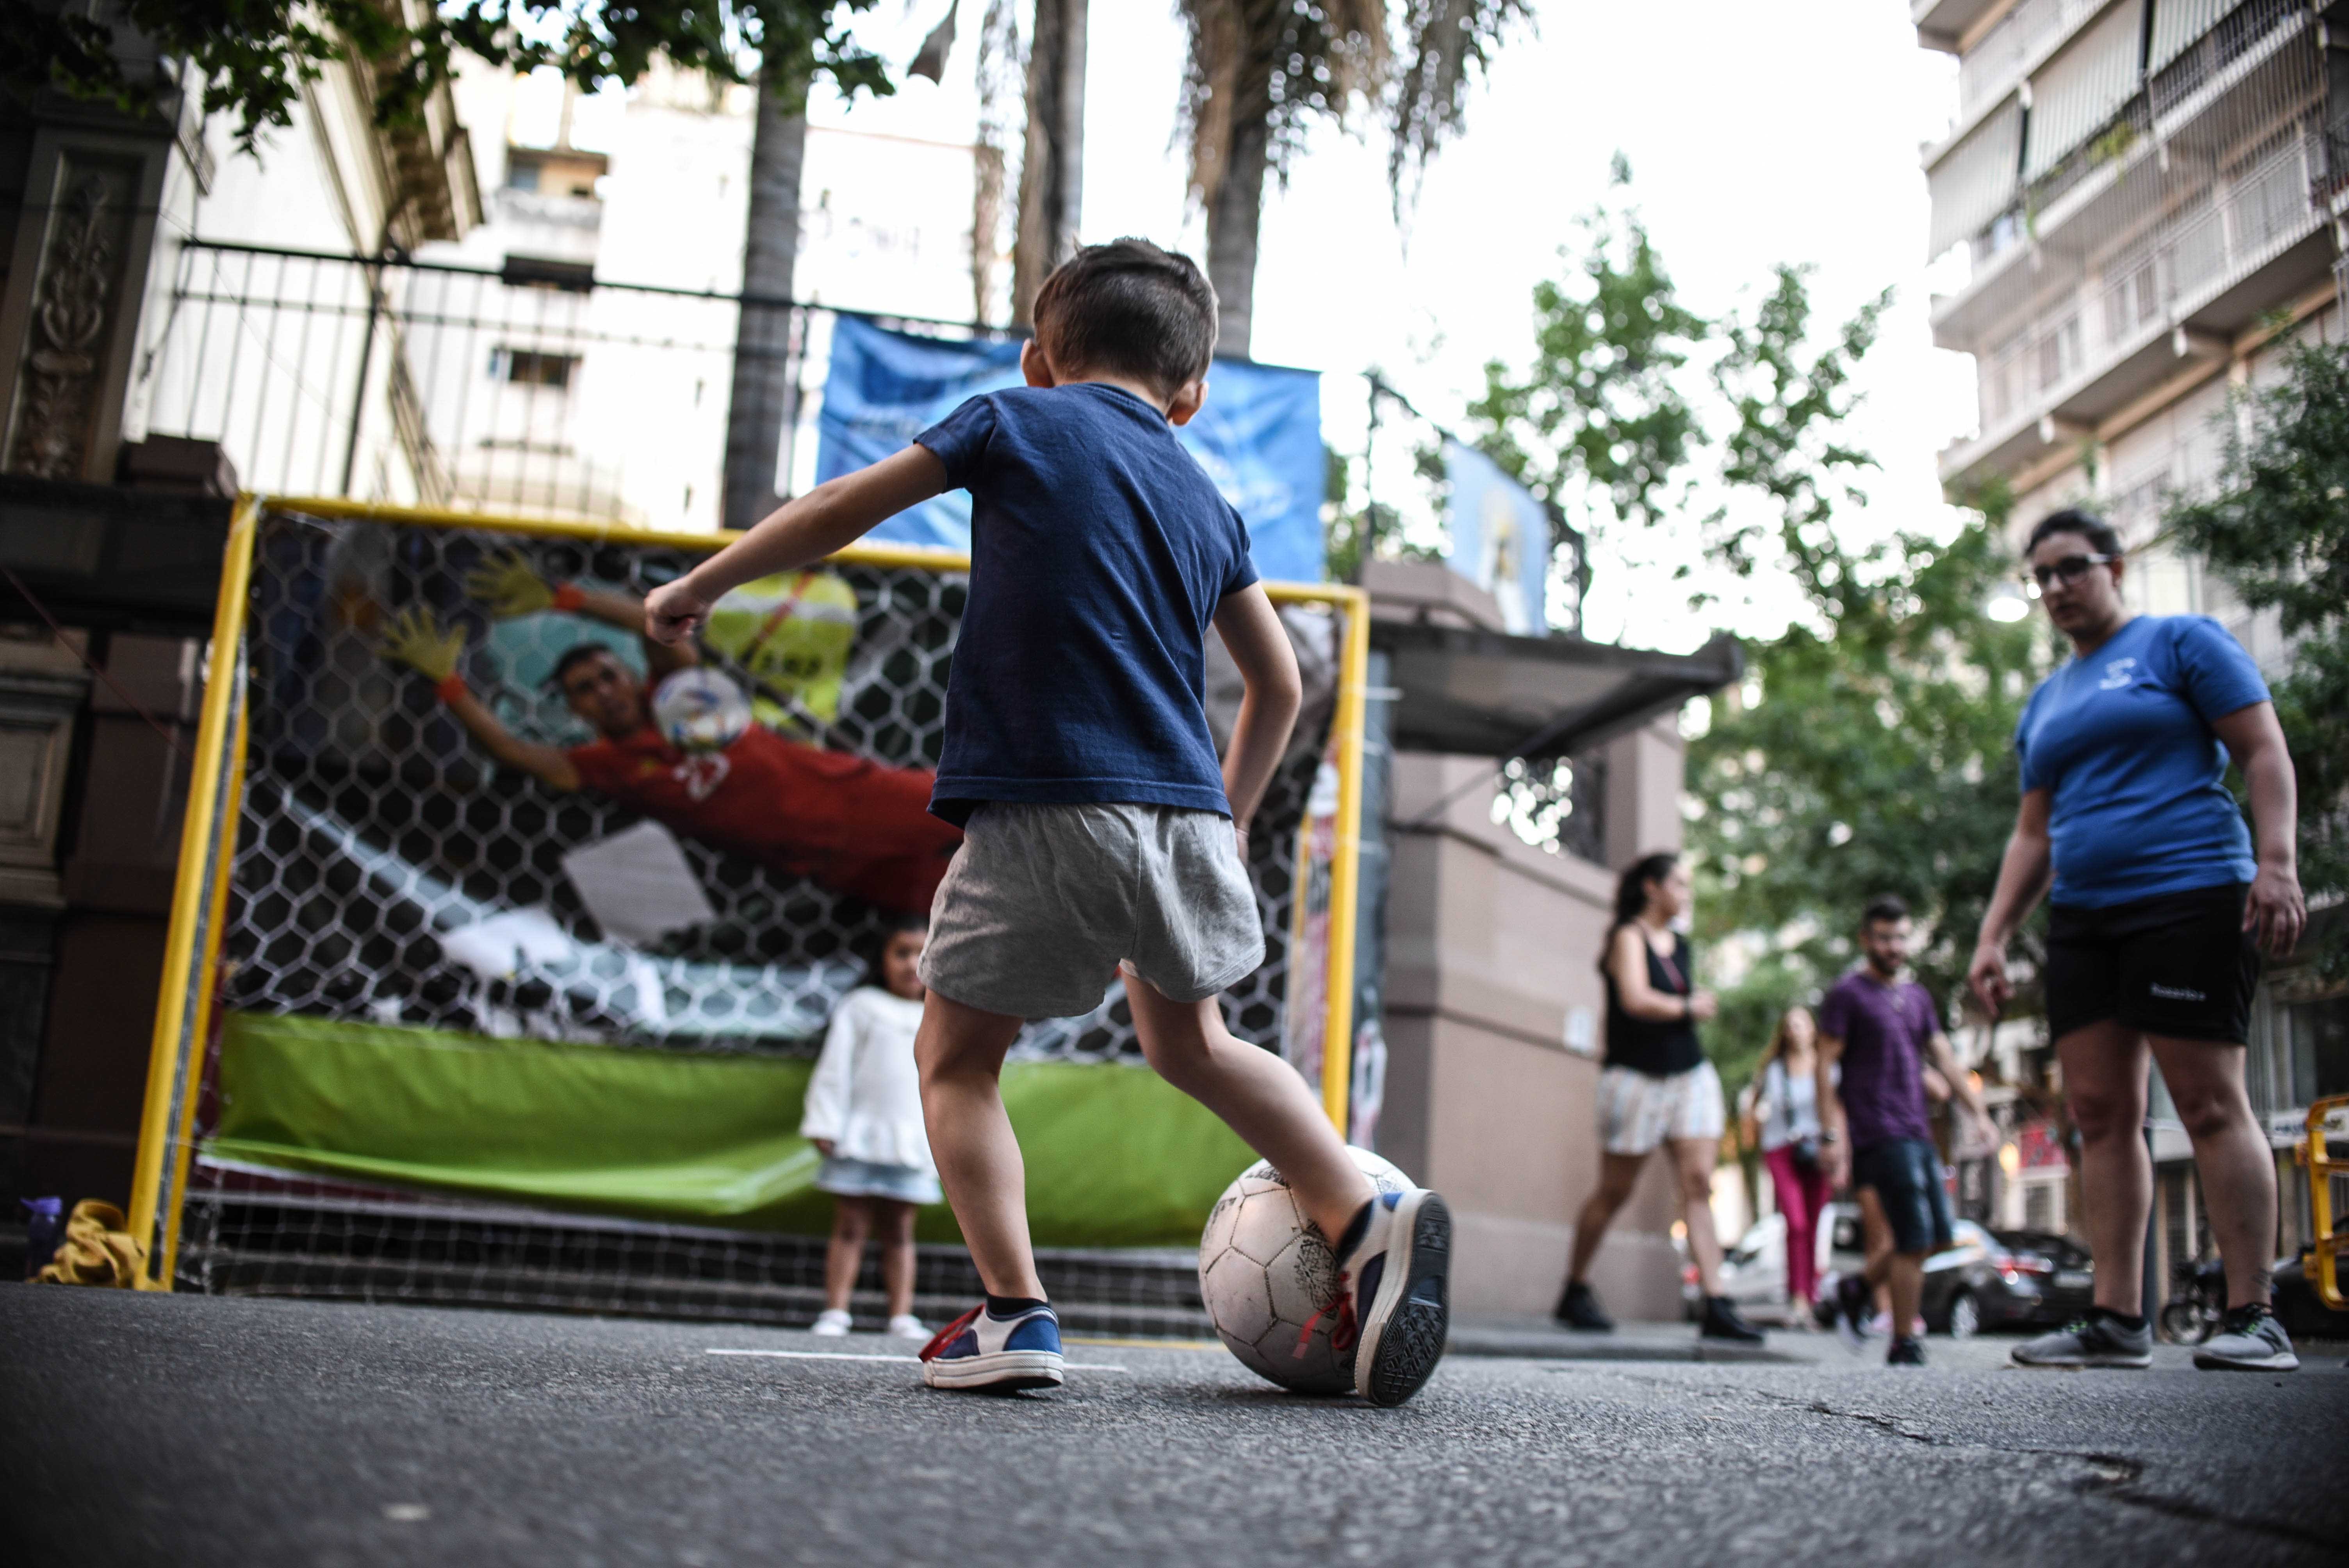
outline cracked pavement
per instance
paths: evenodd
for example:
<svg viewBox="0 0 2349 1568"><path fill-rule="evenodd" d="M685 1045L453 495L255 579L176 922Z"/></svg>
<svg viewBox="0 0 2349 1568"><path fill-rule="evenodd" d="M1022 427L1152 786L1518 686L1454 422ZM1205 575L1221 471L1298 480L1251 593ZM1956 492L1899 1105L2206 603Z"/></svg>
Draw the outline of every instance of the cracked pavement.
<svg viewBox="0 0 2349 1568"><path fill-rule="evenodd" d="M1863 1563L2344 1563L2349 1551L2349 1376L2337 1347L2288 1376L2196 1373L2173 1354L2149 1373L2031 1373L2001 1367L2007 1341L1932 1342L1933 1367L1908 1373L1835 1354L1810 1362L1742 1365L1451 1358L1416 1401L1395 1412L1277 1392L1216 1349L1074 1345L1070 1386L1052 1397L968 1398L923 1390L901 1346L733 1326L10 1286L0 1291L0 1561L36 1564L1216 1563L1636 1564L1826 1559Z"/></svg>

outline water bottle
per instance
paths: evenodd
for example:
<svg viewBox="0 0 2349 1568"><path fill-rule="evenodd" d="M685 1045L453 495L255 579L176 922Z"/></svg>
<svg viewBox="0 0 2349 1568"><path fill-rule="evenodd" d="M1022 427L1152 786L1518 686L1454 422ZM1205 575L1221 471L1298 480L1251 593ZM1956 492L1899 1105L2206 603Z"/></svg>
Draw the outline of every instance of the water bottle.
<svg viewBox="0 0 2349 1568"><path fill-rule="evenodd" d="M44 1197L19 1200L27 1213L26 1250L24 1277L31 1281L49 1264L62 1239L64 1229L63 1206L61 1197Z"/></svg>

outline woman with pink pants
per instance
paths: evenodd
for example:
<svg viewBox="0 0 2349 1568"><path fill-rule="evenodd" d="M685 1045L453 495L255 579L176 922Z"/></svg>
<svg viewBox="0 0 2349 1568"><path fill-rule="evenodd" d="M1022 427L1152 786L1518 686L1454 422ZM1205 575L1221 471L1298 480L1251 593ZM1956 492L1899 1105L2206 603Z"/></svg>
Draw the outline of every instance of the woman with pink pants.
<svg viewBox="0 0 2349 1568"><path fill-rule="evenodd" d="M1816 1295L1817 1222L1828 1197L1827 1181L1818 1159L1820 1125L1816 1101L1815 1058L1816 1023L1809 1010L1797 1005L1783 1013L1755 1075L1757 1091L1751 1115L1785 1228L1785 1253L1791 1316L1797 1325L1809 1326Z"/></svg>

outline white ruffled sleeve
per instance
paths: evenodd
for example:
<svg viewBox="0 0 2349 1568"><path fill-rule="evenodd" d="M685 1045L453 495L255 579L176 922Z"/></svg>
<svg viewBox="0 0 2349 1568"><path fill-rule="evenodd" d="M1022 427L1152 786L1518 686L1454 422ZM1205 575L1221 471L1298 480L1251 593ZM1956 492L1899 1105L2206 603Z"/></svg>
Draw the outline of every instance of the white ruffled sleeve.
<svg viewBox="0 0 2349 1568"><path fill-rule="evenodd" d="M800 1132L803 1139L838 1140L843 1130L848 1114L855 1058L864 1031L860 1009L853 993L834 1012L824 1045L806 1092Z"/></svg>

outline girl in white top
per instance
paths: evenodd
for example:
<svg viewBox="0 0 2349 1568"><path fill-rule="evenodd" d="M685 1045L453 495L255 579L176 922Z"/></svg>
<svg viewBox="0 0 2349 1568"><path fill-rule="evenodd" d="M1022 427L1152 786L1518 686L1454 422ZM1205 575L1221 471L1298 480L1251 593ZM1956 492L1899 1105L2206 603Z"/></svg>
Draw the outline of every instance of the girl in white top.
<svg viewBox="0 0 2349 1568"><path fill-rule="evenodd" d="M914 1222L916 1205L939 1202L941 1192L925 1130L914 1045L926 993L916 969L926 941L927 919L909 914L891 922L874 974L879 983L853 990L837 1009L807 1093L801 1131L824 1158L815 1185L836 1197L835 1222L826 1257L826 1306L812 1326L817 1335L844 1336L852 1326L849 1304L867 1238L878 1238L891 1336L926 1340L929 1331L912 1313L916 1263Z"/></svg>

